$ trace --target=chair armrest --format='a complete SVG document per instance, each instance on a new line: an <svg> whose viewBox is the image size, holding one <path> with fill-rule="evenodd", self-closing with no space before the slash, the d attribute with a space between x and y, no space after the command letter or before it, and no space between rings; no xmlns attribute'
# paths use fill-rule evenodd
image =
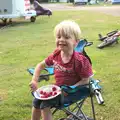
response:
<svg viewBox="0 0 120 120"><path fill-rule="evenodd" d="M73 86L64 85L60 86L62 90L66 92L67 93L74 93L78 91L79 90L86 89L84 88L89 88L89 84L85 84L85 85L76 86L72 85Z"/></svg>
<svg viewBox="0 0 120 120"><path fill-rule="evenodd" d="M49 76L52 75L52 71L51 73L48 71L52 70L49 68L49 70L45 69L44 70L48 73L42 74L40 75L38 81L39 83L41 80L45 80L48 81L49 80ZM35 68L30 68L26 70L29 72L32 76L34 74Z"/></svg>

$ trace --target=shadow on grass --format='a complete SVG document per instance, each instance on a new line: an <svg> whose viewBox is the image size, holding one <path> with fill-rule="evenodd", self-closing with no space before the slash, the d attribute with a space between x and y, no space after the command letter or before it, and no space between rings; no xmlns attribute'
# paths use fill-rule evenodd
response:
<svg viewBox="0 0 120 120"><path fill-rule="evenodd" d="M43 24L47 22L49 21L47 20L51 19L47 16L39 16L41 17L37 17L35 22L31 22L29 19L27 20L21 18L15 19L13 19L12 23L7 22L6 26L0 19L0 30L9 28L14 27L27 26L33 24Z"/></svg>
<svg viewBox="0 0 120 120"><path fill-rule="evenodd" d="M12 27L18 26L22 26L31 24L35 24L29 21L23 21L19 20L21 21L18 20L16 21L11 22L13 23L7 23L5 26L1 21L0 24L0 29L6 29Z"/></svg>

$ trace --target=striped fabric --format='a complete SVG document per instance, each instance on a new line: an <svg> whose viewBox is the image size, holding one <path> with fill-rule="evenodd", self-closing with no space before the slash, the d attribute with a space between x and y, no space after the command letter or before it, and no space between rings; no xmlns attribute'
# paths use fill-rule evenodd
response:
<svg viewBox="0 0 120 120"><path fill-rule="evenodd" d="M25 6L25 11L29 10L30 8L30 1L28 0L24 0Z"/></svg>

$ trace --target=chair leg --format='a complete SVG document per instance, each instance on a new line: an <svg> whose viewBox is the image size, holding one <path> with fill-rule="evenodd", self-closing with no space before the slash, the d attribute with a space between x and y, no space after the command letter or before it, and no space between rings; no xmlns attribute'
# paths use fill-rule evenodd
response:
<svg viewBox="0 0 120 120"><path fill-rule="evenodd" d="M52 113L53 116L58 110L59 109L55 108Z"/></svg>
<svg viewBox="0 0 120 120"><path fill-rule="evenodd" d="M65 112L71 115L73 115L73 118L76 120L82 120L84 117L84 120L88 120L87 116L86 116L82 110L83 109L81 109L83 104L86 99L86 98L81 101L77 103L76 102L76 107L73 109L72 110L68 109L63 109L64 112L67 111ZM74 111L78 108L77 112L74 113ZM80 117L79 114L83 115ZM81 117L82 117L82 118L81 119Z"/></svg>
<svg viewBox="0 0 120 120"><path fill-rule="evenodd" d="M81 112L82 114L85 119L86 120L88 120L86 116L82 110L83 109L81 109L83 104L86 99L84 99L79 103L80 105L81 106L77 105L79 109L78 113L80 110L80 114Z"/></svg>
<svg viewBox="0 0 120 120"><path fill-rule="evenodd" d="M78 119L76 120L82 120L78 117L80 116L78 116L69 110L65 109L63 111L68 113L74 116L74 118Z"/></svg>
<svg viewBox="0 0 120 120"><path fill-rule="evenodd" d="M93 116L94 120L96 120L95 114L95 110L93 100L93 95L90 95L92 108Z"/></svg>

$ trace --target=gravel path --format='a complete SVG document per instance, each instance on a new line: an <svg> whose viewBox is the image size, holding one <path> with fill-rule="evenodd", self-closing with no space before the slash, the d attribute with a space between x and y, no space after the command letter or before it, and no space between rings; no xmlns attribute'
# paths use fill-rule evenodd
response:
<svg viewBox="0 0 120 120"><path fill-rule="evenodd" d="M120 5L115 5L117 6L113 5L115 6L99 6L95 7L97 6L93 6L91 5L90 7L86 6L74 6L70 5L72 6L65 4L42 4L43 7L51 9L52 11L56 11L60 10L58 11L62 10L60 11L65 10L83 10L96 11L101 12L107 14L109 14L115 16L120 16Z"/></svg>

